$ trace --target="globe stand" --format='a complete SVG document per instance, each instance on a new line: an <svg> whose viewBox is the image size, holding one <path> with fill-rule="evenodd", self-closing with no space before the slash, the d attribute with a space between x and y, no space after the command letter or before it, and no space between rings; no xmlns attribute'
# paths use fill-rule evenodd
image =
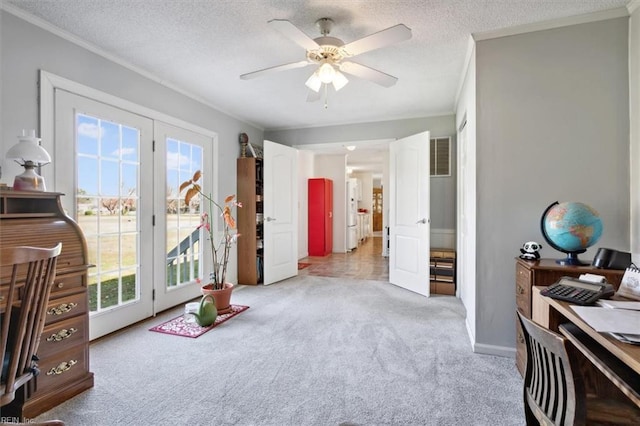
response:
<svg viewBox="0 0 640 426"><path fill-rule="evenodd" d="M583 262L578 259L578 255L587 251L582 249L581 251L569 252L563 252L568 255L565 259L556 259L556 263L560 265L579 266L584 266L590 264Z"/></svg>

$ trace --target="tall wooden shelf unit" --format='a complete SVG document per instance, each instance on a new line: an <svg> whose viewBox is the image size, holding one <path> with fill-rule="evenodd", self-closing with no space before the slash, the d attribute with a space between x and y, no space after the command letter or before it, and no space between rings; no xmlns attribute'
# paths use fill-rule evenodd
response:
<svg viewBox="0 0 640 426"><path fill-rule="evenodd" d="M263 162L261 158L242 157L237 159L237 200L242 203L243 207L237 210L237 223L238 231L241 235L238 239L238 284L256 285L263 282L263 211L263 197L264 193L263 180Z"/></svg>
<svg viewBox="0 0 640 426"><path fill-rule="evenodd" d="M617 289L624 274L623 270L598 269L591 266L581 266L559 265L552 259L541 259L537 261L527 261L516 257L516 276L515 280L516 304L517 310L527 318L532 319L532 286L547 286L554 283L563 276L577 277L586 273L601 275ZM514 321L516 325L516 365L520 373L524 374L526 363L526 347L523 334L514 311Z"/></svg>
<svg viewBox="0 0 640 426"><path fill-rule="evenodd" d="M62 241L62 250L57 262L57 274L51 293L43 332L38 352L40 373L36 378L37 391L27 398L24 388L16 393L16 400L1 409L3 416L32 418L93 386L93 374L89 370L89 323L87 281L88 262L86 241L79 226L63 212L60 199L63 194L50 192L40 192L0 190L0 246L5 247L25 245L50 248ZM1 270L0 275L0 301L7 286L10 270Z"/></svg>

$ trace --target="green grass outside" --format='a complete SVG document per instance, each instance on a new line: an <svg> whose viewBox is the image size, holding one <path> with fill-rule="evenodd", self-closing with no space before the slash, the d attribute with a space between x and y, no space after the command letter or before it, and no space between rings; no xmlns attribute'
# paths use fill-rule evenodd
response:
<svg viewBox="0 0 640 426"><path fill-rule="evenodd" d="M118 278L106 280L101 283L101 308L104 309L118 304ZM136 291L135 274L122 276L122 301L125 302L135 300L136 296ZM90 312L97 311L97 293L98 288L96 283L88 285L89 303ZM175 286L178 281L177 272L177 268L167 265L167 277L169 277L169 286ZM194 264L195 271L198 271L199 261L195 259ZM190 266L188 261L184 261L182 270Z"/></svg>

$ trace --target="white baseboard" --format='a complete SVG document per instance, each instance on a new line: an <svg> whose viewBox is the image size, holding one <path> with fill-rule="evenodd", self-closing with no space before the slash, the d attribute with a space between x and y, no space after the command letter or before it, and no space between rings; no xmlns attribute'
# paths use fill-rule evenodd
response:
<svg viewBox="0 0 640 426"><path fill-rule="evenodd" d="M479 344L475 342L475 337L473 333L469 323L467 319L465 319L465 324L470 341L471 346L474 353L484 354L510 358L515 358L516 354L515 348L498 346L493 345Z"/></svg>
<svg viewBox="0 0 640 426"><path fill-rule="evenodd" d="M516 354L516 350L515 348L492 345L481 344L475 343L473 346L473 352L476 353L506 357L515 359Z"/></svg>

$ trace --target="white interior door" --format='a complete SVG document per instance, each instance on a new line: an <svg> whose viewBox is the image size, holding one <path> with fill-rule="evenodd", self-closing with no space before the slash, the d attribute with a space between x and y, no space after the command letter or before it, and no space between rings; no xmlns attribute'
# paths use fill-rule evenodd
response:
<svg viewBox="0 0 640 426"><path fill-rule="evenodd" d="M389 274L391 283L426 296L430 295L429 274L430 227L429 220L429 182L430 178L429 167L429 132L425 132L394 141L390 145L390 208L389 215L390 239Z"/></svg>
<svg viewBox="0 0 640 426"><path fill-rule="evenodd" d="M201 200L185 205L184 201L185 193L179 193L181 183L190 180L197 170L202 171L201 185L204 193L211 195L213 199L218 199L213 187L213 168L211 162L212 137L155 120L154 125L155 155L154 180L155 201L154 252L154 311L159 312L200 295L200 282L206 281L211 267L211 250L207 232L200 228L201 216L204 211ZM213 226L217 226L218 222L214 219Z"/></svg>
<svg viewBox="0 0 640 426"><path fill-rule="evenodd" d="M264 274L264 284L270 284L297 275L298 208L297 167L297 150L293 148L268 141L264 141Z"/></svg>

